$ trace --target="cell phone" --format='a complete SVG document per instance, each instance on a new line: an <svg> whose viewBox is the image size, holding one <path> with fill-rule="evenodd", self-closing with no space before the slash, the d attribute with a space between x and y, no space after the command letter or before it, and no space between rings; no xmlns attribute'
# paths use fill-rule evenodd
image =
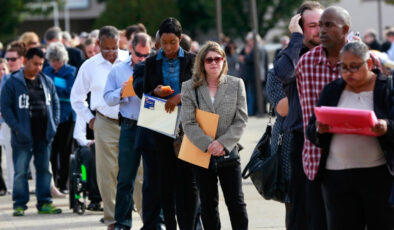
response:
<svg viewBox="0 0 394 230"><path fill-rule="evenodd" d="M299 21L299 25L303 31L303 26L302 13L301 14L300 13L301 17Z"/></svg>

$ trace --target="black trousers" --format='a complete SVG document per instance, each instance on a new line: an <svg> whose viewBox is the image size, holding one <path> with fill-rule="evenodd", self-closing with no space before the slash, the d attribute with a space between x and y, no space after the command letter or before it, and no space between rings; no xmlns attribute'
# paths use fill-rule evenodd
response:
<svg viewBox="0 0 394 230"><path fill-rule="evenodd" d="M327 230L326 218L323 199L320 184L320 180L310 181L306 176L303 169L302 156L302 152L304 141L304 134L301 132L293 132L291 159L291 165L290 196L290 207L288 221L288 230Z"/></svg>
<svg viewBox="0 0 394 230"><path fill-rule="evenodd" d="M173 143L174 139L161 134L155 133L155 137L157 152L159 156L159 165L160 179L159 177L161 207L162 206L165 225L167 230L177 230L177 220L180 230L189 230L194 228L196 215L198 191L194 174L193 174L191 165L176 158L173 147Z"/></svg>
<svg viewBox="0 0 394 230"><path fill-rule="evenodd" d="M51 160L53 176L56 186L63 190L67 190L67 181L69 173L69 158L72 152L73 142L73 133L75 122L74 123L71 118L67 121L59 124L52 146L51 156Z"/></svg>
<svg viewBox="0 0 394 230"><path fill-rule="evenodd" d="M391 191L392 179L385 165L377 167L340 170L325 170L323 175L322 188L326 206L329 230L364 230L367 225L367 230L386 230L390 229L387 218L394 218L388 216L390 212L388 200Z"/></svg>
<svg viewBox="0 0 394 230"><path fill-rule="evenodd" d="M220 219L218 205L219 205L218 180L219 179L228 211L229 212L232 229L237 230L244 230L248 229L248 219L246 207L244 200L244 195L242 189L241 170L240 163L237 166L218 169L216 173L211 170L204 169L196 166L195 169L199 188L201 203L201 216L204 229L211 230L217 230L221 229Z"/></svg>
<svg viewBox="0 0 394 230"><path fill-rule="evenodd" d="M2 164L2 146L0 146L0 191L6 191L7 189L3 176L1 164Z"/></svg>
<svg viewBox="0 0 394 230"><path fill-rule="evenodd" d="M80 156L83 164L86 166L87 172L88 199L93 202L100 202L102 201L100 193L98 187L97 182L95 158L95 146L93 143L90 147L90 148L86 146L81 147L79 151Z"/></svg>

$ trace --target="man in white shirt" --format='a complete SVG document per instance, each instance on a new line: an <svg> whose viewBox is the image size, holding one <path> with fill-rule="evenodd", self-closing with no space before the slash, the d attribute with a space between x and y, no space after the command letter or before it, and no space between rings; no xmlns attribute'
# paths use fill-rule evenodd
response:
<svg viewBox="0 0 394 230"><path fill-rule="evenodd" d="M114 26L105 26L100 29L98 42L101 52L93 57L84 62L79 71L71 92L71 104L76 113L85 120L94 131L96 150L96 161L97 181L104 205L104 222L108 225L108 229L114 229L114 221L115 198L117 182L118 166L118 143L120 132L120 128L118 124L118 118L119 106L108 106L103 99L103 94L108 74L113 65L121 62L127 59L128 53L118 49L119 37L119 32ZM92 110L96 112L96 117L88 108L86 102L86 97L89 92L91 93L90 104Z"/></svg>
<svg viewBox="0 0 394 230"><path fill-rule="evenodd" d="M118 183L117 185L115 211L115 230L120 229L127 230L131 228L132 221L131 216L134 205L133 200L140 198L135 196L136 193L141 193L141 190L134 193L133 199L134 184L141 160L141 152L135 150L134 146L136 137L137 127L137 121L139 116L140 106L140 98L137 96L123 96L123 92L127 86L128 80L133 74L134 65L145 60L150 55L150 36L145 33L136 33L130 45L131 57L126 61L116 65L110 70L104 91L104 101L110 106L119 105L119 116L121 127L119 142L119 154L118 158L119 164L119 172L117 178Z"/></svg>

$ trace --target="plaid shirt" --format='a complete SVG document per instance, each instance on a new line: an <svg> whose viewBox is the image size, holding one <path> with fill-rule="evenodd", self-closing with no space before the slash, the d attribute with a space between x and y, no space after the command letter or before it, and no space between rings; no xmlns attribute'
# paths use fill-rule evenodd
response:
<svg viewBox="0 0 394 230"><path fill-rule="evenodd" d="M327 58L322 46L320 45L305 54L299 61L296 69L297 85L303 118L303 128L305 133L309 120L314 112L314 108L320 96L321 91L326 84L341 77L340 72L338 69L338 63L336 66L332 66ZM314 179L317 173L319 166L322 150L314 145L305 137L302 156L303 160L304 172L310 180Z"/></svg>

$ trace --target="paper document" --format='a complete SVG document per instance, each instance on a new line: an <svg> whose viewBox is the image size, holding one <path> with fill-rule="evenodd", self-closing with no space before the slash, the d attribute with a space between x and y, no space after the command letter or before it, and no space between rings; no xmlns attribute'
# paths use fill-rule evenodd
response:
<svg viewBox="0 0 394 230"><path fill-rule="evenodd" d="M315 107L315 112L316 118L320 123L326 124L330 126L328 132L332 133L353 134L367 135L372 136L376 136L376 133L371 131L371 127L375 126L377 122L377 118L374 112L369 110L352 109L336 107L323 106L321 107Z"/></svg>
<svg viewBox="0 0 394 230"><path fill-rule="evenodd" d="M129 81L128 79L127 84L122 93L121 97L123 98L125 97L136 96L136 94L133 87L133 76L130 76Z"/></svg>
<svg viewBox="0 0 394 230"><path fill-rule="evenodd" d="M186 133L183 138L183 139L178 158L190 163L204 168L208 168L210 162L211 154L202 151L197 147L188 139ZM196 119L200 127L204 132L207 135L215 139L219 119L219 115L201 110L196 108Z"/></svg>
<svg viewBox="0 0 394 230"><path fill-rule="evenodd" d="M140 111L138 120L137 125L160 133L168 136L174 138L176 137L177 130L179 126L179 106L176 106L172 113L167 113L165 110L165 104L167 100L151 96L144 94L141 103Z"/></svg>

